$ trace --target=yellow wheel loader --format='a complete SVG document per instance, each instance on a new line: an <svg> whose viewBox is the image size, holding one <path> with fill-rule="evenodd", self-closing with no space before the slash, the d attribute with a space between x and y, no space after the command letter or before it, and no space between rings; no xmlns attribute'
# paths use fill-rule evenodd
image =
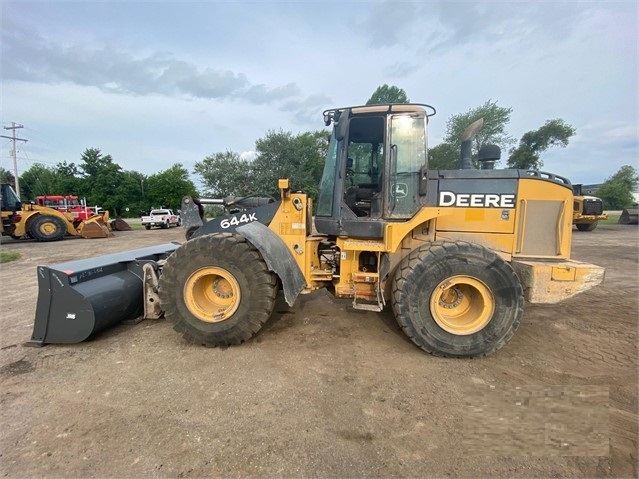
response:
<svg viewBox="0 0 639 479"><path fill-rule="evenodd" d="M72 214L63 212L53 208L32 204L25 204L21 203L10 184L1 184L0 231L1 236L10 236L14 238L33 238L39 242L57 241L63 239L66 235L75 236L80 236L84 238L102 238L112 236L107 227L108 211L101 215L94 215L87 219L78 223Z"/></svg>
<svg viewBox="0 0 639 479"><path fill-rule="evenodd" d="M597 227L599 220L606 220L609 216L603 210L603 201L599 198L592 196L582 194L582 184L573 184L574 197L573 202L573 223L579 231L593 231Z"/></svg>
<svg viewBox="0 0 639 479"><path fill-rule="evenodd" d="M221 201L184 197L180 214L189 241L38 268L40 287L32 344L78 342L119 321L164 315L186 339L209 347L239 344L255 336L271 315L279 289L290 306L301 295L325 287L338 297L349 299L353 308L377 312L390 305L401 328L419 348L439 356L472 357L488 355L505 345L520 325L525 301L551 304L592 288L604 279L602 267L570 260L573 194L570 182L561 176L536 171L491 169L501 152L493 145L479 151L480 170L470 168L471 140L482 124L476 121L464 132L459 170L428 170L427 165L427 124L435 109L425 104L387 104L330 109L324 112L325 124L333 129L313 222L311 201L304 192L294 190L286 179L279 181L279 198L254 201L255 207L233 209L228 203L229 214L206 222L201 213L204 205Z"/></svg>

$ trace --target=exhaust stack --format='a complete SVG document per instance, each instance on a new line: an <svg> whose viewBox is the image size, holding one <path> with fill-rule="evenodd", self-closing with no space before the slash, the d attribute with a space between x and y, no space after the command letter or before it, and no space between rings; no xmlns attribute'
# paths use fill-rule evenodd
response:
<svg viewBox="0 0 639 479"><path fill-rule="evenodd" d="M472 147L472 141L477 133L482 127L484 122L484 118L481 118L470 124L463 132L461 138L462 142L461 145L459 169L473 169L471 157Z"/></svg>

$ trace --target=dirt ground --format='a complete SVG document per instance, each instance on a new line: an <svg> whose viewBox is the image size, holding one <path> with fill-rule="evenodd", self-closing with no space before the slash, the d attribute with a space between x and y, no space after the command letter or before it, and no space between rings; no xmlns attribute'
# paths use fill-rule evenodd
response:
<svg viewBox="0 0 639 479"><path fill-rule="evenodd" d="M389 309L381 313L352 311L347 300L336 300L324 291L301 297L292 309L280 300L273 318L256 338L240 346L213 350L188 344L163 320L145 321L133 326L119 325L82 344L28 348L22 344L31 337L37 296L36 265L54 263L183 239L181 229L120 232L114 238L94 240L71 239L56 243L2 241L1 250L21 252L21 260L0 265L0 473L5 477L123 478L145 477L637 477L638 315L638 229L632 226L603 225L591 233L574 233L573 258L606 267L605 285L557 305L527 305L521 327L509 344L489 358L466 360L436 358L421 351L403 336Z"/></svg>

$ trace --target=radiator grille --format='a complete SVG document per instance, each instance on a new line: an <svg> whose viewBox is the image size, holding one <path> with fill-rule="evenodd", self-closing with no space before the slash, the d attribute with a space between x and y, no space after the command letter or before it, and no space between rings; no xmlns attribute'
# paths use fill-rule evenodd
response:
<svg viewBox="0 0 639 479"><path fill-rule="evenodd" d="M601 199L585 199L583 205L583 215L601 215L603 212L603 203Z"/></svg>

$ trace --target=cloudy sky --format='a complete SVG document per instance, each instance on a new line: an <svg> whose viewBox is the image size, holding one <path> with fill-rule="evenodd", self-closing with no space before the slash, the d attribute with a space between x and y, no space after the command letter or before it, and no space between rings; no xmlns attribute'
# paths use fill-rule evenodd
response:
<svg viewBox="0 0 639 479"><path fill-rule="evenodd" d="M4 128L14 122L24 125L17 135L30 141L18 144L18 168L21 173L37 162L52 166L62 161L78 163L83 150L95 147L112 156L124 169L153 174L179 162L192 171L194 163L211 154L228 150L248 154L269 129L296 133L323 128L321 112L328 108L365 103L377 87L385 83L403 88L412 101L432 104L439 111L430 123L430 145L441 143L448 117L492 101L513 109L508 132L516 138L554 118L562 118L578 130L567 148L550 149L543 157L545 170L569 177L575 183L599 183L626 164L638 167L638 11L636 2L486 1L322 1L154 1L136 2L114 1L3 1L1 5L1 59L0 122ZM0 166L12 170L10 140L0 139Z"/></svg>

